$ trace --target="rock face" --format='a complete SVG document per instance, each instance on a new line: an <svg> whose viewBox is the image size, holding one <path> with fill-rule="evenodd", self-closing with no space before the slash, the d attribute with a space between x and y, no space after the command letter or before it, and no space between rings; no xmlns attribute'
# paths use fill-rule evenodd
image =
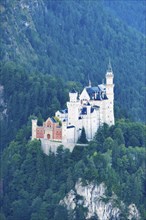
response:
<svg viewBox="0 0 146 220"><path fill-rule="evenodd" d="M1 84L0 86L0 120L4 119L7 115L7 105L4 100L4 88Z"/></svg>
<svg viewBox="0 0 146 220"><path fill-rule="evenodd" d="M140 219L140 216L136 206L134 205L136 204L130 204L128 208L129 210L129 212L128 219L131 220L134 218L138 220Z"/></svg>
<svg viewBox="0 0 146 220"><path fill-rule="evenodd" d="M90 218L96 214L99 218L100 219L108 219L112 217L113 218L118 219L120 212L120 210L112 205L112 200L108 201L107 203L103 202L103 199L105 199L105 192L106 188L103 182L99 186L92 184L87 185L89 186L82 186L82 182L80 181L76 184L75 188L77 193L78 194L84 198L84 203L83 201L84 207L87 207L88 209L87 219Z"/></svg>
<svg viewBox="0 0 146 220"><path fill-rule="evenodd" d="M76 183L75 187L75 191L71 190L61 202L60 200L60 204L66 206L69 211L75 211L75 210L79 204L81 205L88 210L87 212L86 219L90 219L92 217L97 216L99 220L107 220L111 219L116 220L120 219L120 214L122 213L121 208L121 207L125 207L124 203L122 201L119 206L120 207L117 207L116 200L117 200L117 196L113 194L113 196L109 198L106 197L106 187L104 183L99 184L101 185L96 185L93 183L88 184L84 187L81 180L80 180ZM128 208L129 208L129 211L127 219L129 219L129 220L133 218L140 219L140 216L138 211L135 205L131 204Z"/></svg>

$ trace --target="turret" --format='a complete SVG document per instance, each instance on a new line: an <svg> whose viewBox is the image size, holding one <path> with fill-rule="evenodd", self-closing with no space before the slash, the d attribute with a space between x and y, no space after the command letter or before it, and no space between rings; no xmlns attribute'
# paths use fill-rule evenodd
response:
<svg viewBox="0 0 146 220"><path fill-rule="evenodd" d="M75 89L73 89L69 92L70 102L76 102L77 100L78 93L77 92Z"/></svg>
<svg viewBox="0 0 146 220"><path fill-rule="evenodd" d="M113 100L114 98L114 86L113 82L114 76L112 69L110 60L109 59L108 70L107 68L106 79L106 94L108 98L109 99Z"/></svg>
<svg viewBox="0 0 146 220"><path fill-rule="evenodd" d="M77 100L78 94L75 90L76 89L72 89L72 90L69 94L70 100L71 101L67 102L68 114L68 125L75 125L77 120L78 120L79 113L79 109L80 103L78 99Z"/></svg>
<svg viewBox="0 0 146 220"><path fill-rule="evenodd" d="M114 123L114 82L113 84L114 75L112 69L111 63L109 59L108 70L107 68L106 79L106 95L108 99L107 110L108 108L107 113L107 121L106 121L109 125L113 125Z"/></svg>
<svg viewBox="0 0 146 220"><path fill-rule="evenodd" d="M113 81L114 75L112 69L110 60L109 59L108 70L107 68L106 79L106 85L113 85Z"/></svg>

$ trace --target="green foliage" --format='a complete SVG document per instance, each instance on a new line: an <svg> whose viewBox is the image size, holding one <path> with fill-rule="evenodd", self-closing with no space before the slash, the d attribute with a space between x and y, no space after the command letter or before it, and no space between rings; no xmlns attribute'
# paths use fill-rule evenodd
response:
<svg viewBox="0 0 146 220"><path fill-rule="evenodd" d="M1 199L1 215L3 219L50 219L54 220L59 218L68 220L73 219L73 214L67 212L66 208L59 205L59 201L72 189L74 189L75 184L80 177L86 185L87 181L96 183L97 184L104 182L107 187L107 200L111 196L113 191L118 197L118 199L123 201L127 206L134 202L140 211L142 217L144 217L146 212L145 208L146 202L145 196L146 192L145 187L146 183L145 170L145 149L143 145L135 146L129 146L127 145L129 140L124 139L124 141L127 146L121 144L121 136L123 141L123 137L127 138L129 131L138 126L143 133L145 130L145 126L141 124L120 121L114 126L108 128L106 124L99 128L100 134L105 139L96 139L87 146L76 146L71 154L67 149L64 150L62 146L58 148L56 155L50 152L49 156L45 155L41 149L40 142L35 140L36 141L27 142L21 134L22 130L19 131L16 140L10 143L9 147L4 150L2 157L2 169L1 180L3 185ZM86 211L81 205L77 205L75 213L75 219L85 219ZM122 216L126 216L126 210L123 210ZM116 133L121 135L115 136ZM96 137L98 137L98 131ZM118 140L120 140L119 145Z"/></svg>
<svg viewBox="0 0 146 220"><path fill-rule="evenodd" d="M6 218L4 214L2 213L0 213L0 219L2 220L6 220Z"/></svg>
<svg viewBox="0 0 146 220"><path fill-rule="evenodd" d="M144 0L140 0L142 1L133 1L131 4L131 1L104 1L105 6L109 7L109 8L114 16L115 15L119 19L129 26L136 29L144 34L145 34L145 27L143 22L145 18L144 13L145 15L145 4ZM136 13L138 17L138 19L133 19L133 18L135 15Z"/></svg>
<svg viewBox="0 0 146 220"><path fill-rule="evenodd" d="M108 149L112 150L114 146L114 141L111 137L107 137L109 138L106 138L103 144L103 150L105 153Z"/></svg>
<svg viewBox="0 0 146 220"><path fill-rule="evenodd" d="M124 144L124 137L121 129L120 128L116 128L113 133L113 136L116 141L117 141L118 145Z"/></svg>
<svg viewBox="0 0 146 220"><path fill-rule="evenodd" d="M18 219L44 220L65 219L71 220L73 216L68 214L66 208L59 205L59 201L65 196L67 192L74 188L75 182L81 177L85 184L87 180L97 183L106 182L109 197L114 192L127 206L134 201L141 213L142 219L146 219L146 190L145 161L146 128L143 124L130 122L124 119L117 121L116 125L109 128L106 124L100 127L93 141L86 147L76 146L72 153L60 147L55 156L52 152L48 157L42 153L39 141L28 142L31 132L31 117L38 116L40 125L48 116L53 116L55 111L61 108L65 108L69 90L73 87L80 92L88 82L88 73L93 83L100 83L105 73L109 56L111 57L115 76L115 110L116 118L132 118L137 121L145 121L145 60L145 39L142 19L143 1L135 3L128 1L115 2L111 1L88 1L52 1L42 0L39 4L32 3L22 4L18 1L2 1L0 6L1 14L1 36L2 42L0 46L1 52L0 78L4 91L2 95L5 105L0 106L2 114L0 125L1 141L1 148L5 149L1 155L2 164L0 185L2 193L0 198L1 210L0 218L9 220ZM80 204L76 210L76 219L85 219L86 210ZM84 132L82 132L82 143L86 140ZM126 219L125 209L121 215Z"/></svg>
<svg viewBox="0 0 146 220"><path fill-rule="evenodd" d="M145 39L143 35L125 25L133 26L137 29L143 24L142 19L143 3L132 4L130 1L126 1L118 3L105 1L88 2L89 1L64 1L58 2L42 0L42 4L28 3L23 5L18 1L11 1L11 5L6 1L2 1L1 8L1 37L2 41L1 46L1 61L0 73L1 83L4 87L4 94L3 96L6 107L1 106L0 110L8 114L2 114L0 128L2 149L14 138L19 128L26 124L30 115L36 115L39 119L39 124L49 116L53 116L55 111L61 108L65 108L65 104L68 98L68 92L73 86L79 93L88 82L87 74L90 74L90 78L93 84L100 83L105 74L109 57L111 55L115 77L115 114L117 118L130 117L136 120L145 121L145 75L144 57L145 49L144 45ZM140 141L136 138L135 134L130 141L132 146ZM121 23L126 20L129 23L125 24ZM114 19L118 16L121 20ZM131 11L127 14L127 8Z"/></svg>
<svg viewBox="0 0 146 220"><path fill-rule="evenodd" d="M47 117L46 113L53 115L56 108L62 107L67 99L66 94L66 84L62 87L62 81L69 81L69 87L74 87L80 91L83 85L87 85L88 81L88 73L93 84L100 83L105 75L109 55L113 61L113 68L115 76L115 83L116 117L127 117L130 115L134 120L141 121L145 121L145 52L144 19L144 5L143 1L139 1L133 2L129 0L120 2L110 1L80 1L76 0L64 1L50 1L42 0L41 3L29 3L23 4L19 1L11 1L11 3L2 0L1 7L1 55L2 86L4 85L5 100L7 104L9 118L6 123L3 122L1 127L6 127L3 132L3 139L6 139L7 135L5 131L16 121L17 127L15 124L9 133L8 139L12 140L17 130L30 114L40 115ZM44 77L39 73L45 73ZM78 80L78 84L73 82ZM9 61L13 61L10 65ZM48 77L49 74L53 77ZM23 115L20 114L24 111ZM139 30L143 33L142 35Z"/></svg>
<svg viewBox="0 0 146 220"><path fill-rule="evenodd" d="M4 99L7 104L6 111L7 115L4 115L0 123L1 141L1 148L3 149L7 143L12 140L15 136L19 128L23 127L27 122L30 123L32 117L37 116L39 125L43 123L43 118L47 119L48 116L53 116L55 111L61 108L65 108L65 104L68 98L68 92L70 88L70 82L64 82L60 77L56 77L48 75L44 75L39 73L33 74L35 73L29 74L23 69L19 66L11 62L9 62L4 64L0 71L1 82L4 87ZM31 136L26 134L27 130L24 134L17 134L22 135L27 139Z"/></svg>
<svg viewBox="0 0 146 220"><path fill-rule="evenodd" d="M85 128L83 126L80 137L78 141L78 143L84 144L88 143L88 141L86 137Z"/></svg>

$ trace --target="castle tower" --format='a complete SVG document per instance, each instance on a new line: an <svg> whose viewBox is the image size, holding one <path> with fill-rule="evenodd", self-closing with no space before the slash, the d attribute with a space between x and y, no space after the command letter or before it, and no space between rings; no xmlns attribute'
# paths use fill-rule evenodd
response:
<svg viewBox="0 0 146 220"><path fill-rule="evenodd" d="M114 75L112 69L110 60L109 59L108 70L107 68L106 79L106 94L108 98L107 108L106 117L107 118L106 123L110 125L114 125L115 121L114 120L114 82L113 84Z"/></svg>
<svg viewBox="0 0 146 220"><path fill-rule="evenodd" d="M37 123L37 119L33 119L32 122L32 135L31 139L33 140L36 139L36 133Z"/></svg>
<svg viewBox="0 0 146 220"><path fill-rule="evenodd" d="M75 90L76 89L72 89L72 90L69 94L70 100L71 101L67 102L68 114L68 125L75 125L78 120L79 114L79 109L80 103L78 99L77 100L78 94Z"/></svg>
<svg viewBox="0 0 146 220"><path fill-rule="evenodd" d="M77 93L75 89L72 89L69 93L70 102L76 102L77 100L78 93Z"/></svg>

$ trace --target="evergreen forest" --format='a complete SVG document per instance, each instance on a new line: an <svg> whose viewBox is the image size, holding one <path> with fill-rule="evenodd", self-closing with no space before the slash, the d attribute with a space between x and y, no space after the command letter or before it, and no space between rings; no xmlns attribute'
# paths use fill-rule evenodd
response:
<svg viewBox="0 0 146 220"><path fill-rule="evenodd" d="M145 40L144 21L145 1L120 1L120 3L115 3L115 1L85 1L73 0L69 1L65 0L62 1L44 0L32 2L22 1L8 1L2 0L0 5L1 19L1 52L0 79L1 77L0 98L1 96L0 109L1 126L2 139L1 143L3 149L15 136L18 128L26 124L29 116L33 114L40 118L46 119L50 115L60 108L64 108L65 104L68 99L68 90L73 85L80 93L84 86L88 85L89 77L93 86L102 83L106 73L109 57L111 60L114 74L115 92L115 113L118 118L124 117L135 121L146 122L145 111L146 102L145 95L146 91L145 80ZM137 19L132 19L135 15ZM129 10L129 15L126 11Z"/></svg>
<svg viewBox="0 0 146 220"><path fill-rule="evenodd" d="M30 123L18 132L15 140L10 143L9 147L4 150L2 160L1 204L2 208L1 219L14 220L29 220L69 220L73 219L68 213L65 207L59 205L60 200L64 198L67 192L74 188L76 181L80 178L85 181L93 181L97 184L104 182L107 186L107 198L110 198L112 191L118 195L117 204L121 199L127 206L134 202L141 214L141 219L146 219L146 186L145 163L146 156L145 154L146 126L136 123L123 120L118 120L116 125L109 128L106 124L99 128L95 136L94 140L90 142L88 146L76 146L71 154L68 149L64 149L61 145L58 149L56 155L50 152L49 157L42 152L40 142L36 140L29 142L29 137L31 128ZM76 214L75 219L85 220L84 208L80 206L76 208ZM121 214L120 219L127 220L127 210L125 208Z"/></svg>
<svg viewBox="0 0 146 220"><path fill-rule="evenodd" d="M17 1L0 0L0 35L1 39L0 50L0 147L1 170L0 177L0 196L1 210L0 219L5 220L67 220L71 220L66 208L58 204L71 189L74 189L76 181L81 178L85 181L98 183L105 182L107 189L107 197L111 196L112 192L116 193L118 199L123 201L127 206L134 202L139 210L142 220L146 219L146 183L145 168L146 156L145 152L146 130L146 72L145 59L146 55L145 44L146 37L145 22L146 5L144 0L129 0L125 1L103 0L40 0L31 1L25 0ZM89 78L94 86L104 82L109 56L111 61L114 76L115 90L115 111L116 125L109 127L105 124L99 128L93 141L89 142L87 147L76 146L72 153L61 145L55 154L50 152L49 157L42 152L40 141L30 141L31 133L31 119L37 116L39 125L50 116L54 115L55 111L66 108L69 92L73 87L80 93L84 87L88 85ZM81 206L76 211L75 219L85 220L85 212ZM81 143L88 143L84 131L79 141ZM127 219L127 213L125 209L119 219Z"/></svg>

